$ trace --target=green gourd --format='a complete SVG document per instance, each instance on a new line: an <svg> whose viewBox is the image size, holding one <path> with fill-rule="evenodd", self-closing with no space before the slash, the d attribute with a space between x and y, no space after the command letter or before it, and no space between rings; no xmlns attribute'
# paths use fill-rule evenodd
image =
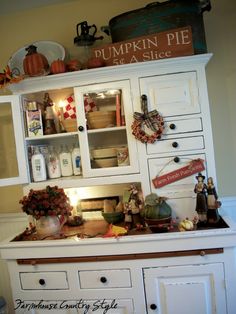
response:
<svg viewBox="0 0 236 314"><path fill-rule="evenodd" d="M142 212L142 216L145 218L152 219L159 219L166 218L171 216L172 210L170 206L166 203L166 198L164 197L158 197L157 194L153 193L150 194L145 197L145 201L144 208Z"/></svg>

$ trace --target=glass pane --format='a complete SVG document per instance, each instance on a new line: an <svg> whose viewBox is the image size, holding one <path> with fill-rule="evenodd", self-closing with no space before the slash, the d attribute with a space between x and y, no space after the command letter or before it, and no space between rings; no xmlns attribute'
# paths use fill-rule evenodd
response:
<svg viewBox="0 0 236 314"><path fill-rule="evenodd" d="M11 107L11 103L2 103L0 106L0 179L16 177L19 175L18 170L15 141L13 124Z"/></svg>
<svg viewBox="0 0 236 314"><path fill-rule="evenodd" d="M102 90L98 92L92 92L84 95L84 107L86 115L88 132L88 138L91 164L91 168L106 168L111 167L126 166L130 165L129 160L129 156L127 140L127 135L125 125L125 118L123 104L122 90L106 89L108 90Z"/></svg>

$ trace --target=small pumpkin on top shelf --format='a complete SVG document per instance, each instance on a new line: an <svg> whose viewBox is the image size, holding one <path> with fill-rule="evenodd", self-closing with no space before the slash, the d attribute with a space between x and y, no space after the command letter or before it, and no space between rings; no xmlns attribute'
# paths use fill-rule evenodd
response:
<svg viewBox="0 0 236 314"><path fill-rule="evenodd" d="M23 68L26 75L33 76L38 76L48 74L49 68L49 64L47 58L42 54L37 52L37 47L33 45L30 45L30 46L26 48L27 53L23 61Z"/></svg>
<svg viewBox="0 0 236 314"><path fill-rule="evenodd" d="M66 66L64 61L59 59L55 60L51 63L50 69L50 73L53 74L65 73L66 71Z"/></svg>
<svg viewBox="0 0 236 314"><path fill-rule="evenodd" d="M69 60L66 64L66 69L68 72L79 71L81 68L82 67L80 61L76 59L73 59Z"/></svg>
<svg viewBox="0 0 236 314"><path fill-rule="evenodd" d="M105 63L103 59L95 57L92 57L88 59L87 64L87 68L90 69L94 68L103 67L105 66Z"/></svg>

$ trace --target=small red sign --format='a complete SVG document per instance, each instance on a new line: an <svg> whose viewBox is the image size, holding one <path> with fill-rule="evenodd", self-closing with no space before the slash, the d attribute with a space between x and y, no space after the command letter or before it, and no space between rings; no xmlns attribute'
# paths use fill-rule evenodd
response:
<svg viewBox="0 0 236 314"><path fill-rule="evenodd" d="M192 160L189 165L186 166L178 169L174 171L164 174L166 175L158 176L152 180L153 183L155 188L160 188L171 183L179 180L192 175L192 174L200 172L204 170L205 169L204 165L204 161L201 159L195 159L197 160Z"/></svg>

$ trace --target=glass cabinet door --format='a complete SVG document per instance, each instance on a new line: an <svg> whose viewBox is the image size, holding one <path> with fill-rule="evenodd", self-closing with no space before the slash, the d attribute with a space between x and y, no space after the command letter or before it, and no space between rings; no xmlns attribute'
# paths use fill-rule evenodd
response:
<svg viewBox="0 0 236 314"><path fill-rule="evenodd" d="M1 96L0 99L0 186L14 185L23 183L27 183L28 179L24 147L23 135L22 130L22 119L20 111L19 98L18 96Z"/></svg>
<svg viewBox="0 0 236 314"><path fill-rule="evenodd" d="M133 118L133 106L131 96L129 81L112 82L79 87L75 88L75 97L78 110L78 127L82 159L83 175L89 177L137 173L138 171L137 149L136 142L131 133L131 126Z"/></svg>

